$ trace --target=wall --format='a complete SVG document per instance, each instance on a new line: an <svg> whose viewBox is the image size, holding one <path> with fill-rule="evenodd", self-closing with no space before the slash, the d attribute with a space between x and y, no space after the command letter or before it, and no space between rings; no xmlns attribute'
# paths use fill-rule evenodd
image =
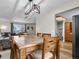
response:
<svg viewBox="0 0 79 59"><path fill-rule="evenodd" d="M54 15L51 13L48 14L43 16L42 14L43 17L41 18L42 17L37 17L36 24L37 32L50 33L53 35L51 36L55 36L55 15Z"/></svg>
<svg viewBox="0 0 79 59"><path fill-rule="evenodd" d="M58 16L63 16L65 19L66 17L65 21L72 22L72 16L77 15L79 15L79 7L77 7L72 9L59 13L55 15ZM64 38L63 42L65 42L65 37L64 36L65 36L64 32L65 30L65 26L64 28L63 31L64 29L63 33L63 40ZM63 23L64 25L64 22Z"/></svg>
<svg viewBox="0 0 79 59"><path fill-rule="evenodd" d="M1 26L5 26L8 27L4 30L1 30L1 32L11 32L11 24L12 22L25 23L35 23L36 21L35 22L36 19L34 17L29 19L28 20L23 18L14 18L11 20L6 19L4 18L0 18L0 28Z"/></svg>
<svg viewBox="0 0 79 59"><path fill-rule="evenodd" d="M79 0L70 0L72 1L66 4L64 4L59 7L55 10L55 14L56 14L69 10L74 8L79 7Z"/></svg>
<svg viewBox="0 0 79 59"><path fill-rule="evenodd" d="M36 25L37 31L38 32L42 32L51 33L53 37L54 36L56 35L55 32L56 31L55 28L56 30L55 26L56 28L55 24L56 26L55 21L55 15L61 12L74 8L79 6L79 0L74 0L66 4L60 6L55 9L57 10L53 10L49 12L46 12L45 15L44 15L37 17L36 21L37 25L36 23L37 27Z"/></svg>
<svg viewBox="0 0 79 59"><path fill-rule="evenodd" d="M2 26L6 26L6 27L5 31L4 29L0 31L3 32L10 32L11 30L11 26L10 22L4 21L2 20L5 20L1 18L0 23L0 28Z"/></svg>
<svg viewBox="0 0 79 59"><path fill-rule="evenodd" d="M65 17L67 20L68 21L72 22L72 16L77 15L79 15L79 7L73 9L60 13L56 15L59 15Z"/></svg>

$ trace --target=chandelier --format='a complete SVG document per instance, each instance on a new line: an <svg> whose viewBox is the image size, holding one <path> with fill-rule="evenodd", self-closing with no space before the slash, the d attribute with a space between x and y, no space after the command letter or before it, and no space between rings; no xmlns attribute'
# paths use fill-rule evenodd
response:
<svg viewBox="0 0 79 59"><path fill-rule="evenodd" d="M28 0L30 4L30 6L28 10L25 10L25 14L26 16L30 14L32 12L34 12L40 14L40 8L39 4L37 4L33 3L33 0Z"/></svg>

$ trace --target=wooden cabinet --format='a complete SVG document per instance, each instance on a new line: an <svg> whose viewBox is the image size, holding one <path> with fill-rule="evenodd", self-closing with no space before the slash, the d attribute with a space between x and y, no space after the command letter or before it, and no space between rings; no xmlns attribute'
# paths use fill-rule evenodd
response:
<svg viewBox="0 0 79 59"><path fill-rule="evenodd" d="M72 41L72 22L65 22L65 40L68 41Z"/></svg>

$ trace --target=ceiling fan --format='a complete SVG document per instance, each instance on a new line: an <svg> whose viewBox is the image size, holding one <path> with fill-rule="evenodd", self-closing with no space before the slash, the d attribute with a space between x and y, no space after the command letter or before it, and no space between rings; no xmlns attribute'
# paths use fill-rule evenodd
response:
<svg viewBox="0 0 79 59"><path fill-rule="evenodd" d="M32 11L34 11L39 14L40 14L40 8L39 4L37 4L33 3L33 0L29 0L31 6L28 12L27 10L25 13L25 15L29 15ZM24 8L26 8L27 5L26 4Z"/></svg>
<svg viewBox="0 0 79 59"><path fill-rule="evenodd" d="M30 3L31 5L31 2L35 1L33 0L28 0L28 3L22 8L25 9ZM36 4L39 5L45 0L41 0L39 3Z"/></svg>
<svg viewBox="0 0 79 59"><path fill-rule="evenodd" d="M25 6L21 8L18 12L19 13L24 13L22 14L26 16L23 16L26 18L30 16L31 15L33 15L30 13L34 12L35 15L35 13L40 14L40 4L45 0L41 0L37 3L34 3L38 0L28 0L28 1L25 5ZM29 6L29 10L28 8Z"/></svg>

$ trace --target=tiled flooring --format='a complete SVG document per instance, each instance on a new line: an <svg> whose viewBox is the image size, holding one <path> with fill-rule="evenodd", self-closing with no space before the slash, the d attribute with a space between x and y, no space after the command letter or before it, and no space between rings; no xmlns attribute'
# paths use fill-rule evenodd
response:
<svg viewBox="0 0 79 59"><path fill-rule="evenodd" d="M72 43L70 42L63 43L61 42L60 55L60 59L72 59Z"/></svg>
<svg viewBox="0 0 79 59"><path fill-rule="evenodd" d="M61 41L60 46L61 46L60 51L60 59L72 59L72 43L70 42L62 43ZM8 50L4 51L0 52L0 53L2 56L2 58L0 59L10 59L10 50Z"/></svg>
<svg viewBox="0 0 79 59"><path fill-rule="evenodd" d="M10 50L7 50L0 52L1 56L2 55L1 59L10 59Z"/></svg>

